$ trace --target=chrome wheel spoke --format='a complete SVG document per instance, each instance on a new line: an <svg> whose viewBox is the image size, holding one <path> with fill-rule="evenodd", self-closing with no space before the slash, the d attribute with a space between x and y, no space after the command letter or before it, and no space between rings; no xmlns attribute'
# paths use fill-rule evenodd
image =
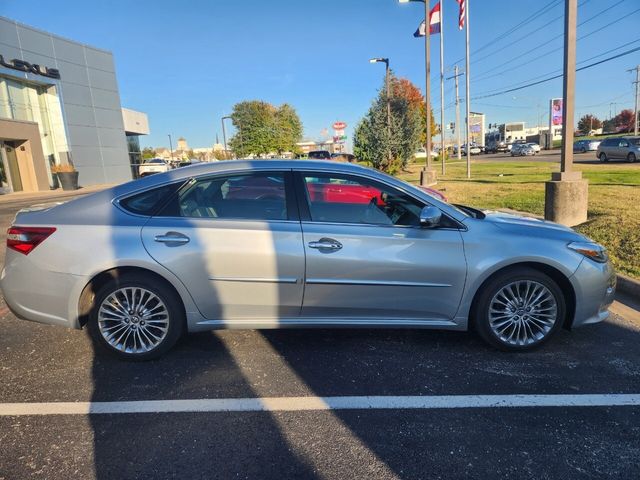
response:
<svg viewBox="0 0 640 480"><path fill-rule="evenodd" d="M168 333L170 320L168 310L165 304L156 294L142 287L125 287L117 290L107 296L98 309L98 326L100 333L106 342L114 348L123 352L135 354L141 354L151 351L160 345Z"/></svg>
<svg viewBox="0 0 640 480"><path fill-rule="evenodd" d="M510 345L521 346L531 345L540 341L549 333L557 321L558 313L558 308L556 300L549 288L538 282L531 280L519 280L503 286L491 299L488 313L489 325L495 335L503 342Z"/></svg>

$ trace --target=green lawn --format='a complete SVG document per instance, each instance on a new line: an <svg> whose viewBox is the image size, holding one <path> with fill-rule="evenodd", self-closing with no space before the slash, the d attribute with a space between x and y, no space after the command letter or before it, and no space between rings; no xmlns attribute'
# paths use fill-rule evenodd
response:
<svg viewBox="0 0 640 480"><path fill-rule="evenodd" d="M578 165L574 168L582 171L585 178L589 180L589 200L588 221L575 229L605 245L618 271L640 279L640 165L608 163L609 164ZM539 215L544 215L544 182L550 179L551 172L559 170L559 165L554 163L517 161L499 162L472 162L472 180L466 180L466 165L462 163L451 163L447 165L447 174L443 177L438 174L438 184L434 187L444 193L451 202L492 209L507 208ZM408 171L397 176L403 179L417 184L422 164L410 164ZM440 163L435 162L435 169L440 172Z"/></svg>

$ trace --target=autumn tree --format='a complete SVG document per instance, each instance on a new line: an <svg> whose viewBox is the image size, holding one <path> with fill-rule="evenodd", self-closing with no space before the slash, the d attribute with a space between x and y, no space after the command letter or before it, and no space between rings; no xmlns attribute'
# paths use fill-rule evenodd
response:
<svg viewBox="0 0 640 480"><path fill-rule="evenodd" d="M625 109L615 116L613 120L617 131L622 132L626 132L633 131L634 127L635 115L634 111L630 109Z"/></svg>
<svg viewBox="0 0 640 480"><path fill-rule="evenodd" d="M354 153L356 157L371 164L375 168L386 172L393 173L399 169L405 167L421 143L421 136L424 136L423 110L420 91L408 80L392 77L390 102L391 110L391 122L389 127L387 116L387 107L386 84L381 89L364 118L357 124L354 135Z"/></svg>
<svg viewBox="0 0 640 480"><path fill-rule="evenodd" d="M582 134L588 134L592 130L596 130L602 128L603 125L601 120L599 120L595 115L589 114L585 114L587 115L582 116L578 122L578 129Z"/></svg>

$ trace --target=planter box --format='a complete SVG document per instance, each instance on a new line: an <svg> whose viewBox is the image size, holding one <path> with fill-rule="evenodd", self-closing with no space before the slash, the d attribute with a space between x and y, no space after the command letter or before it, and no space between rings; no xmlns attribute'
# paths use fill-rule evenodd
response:
<svg viewBox="0 0 640 480"><path fill-rule="evenodd" d="M56 174L59 182L63 190L78 190L78 180L79 172L75 171L76 172L59 172Z"/></svg>

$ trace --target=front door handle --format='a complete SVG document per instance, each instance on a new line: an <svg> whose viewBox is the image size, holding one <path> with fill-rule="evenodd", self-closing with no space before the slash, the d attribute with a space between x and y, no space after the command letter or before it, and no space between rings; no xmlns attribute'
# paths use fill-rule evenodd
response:
<svg viewBox="0 0 640 480"><path fill-rule="evenodd" d="M323 250L339 250L342 248L342 244L336 240L329 238L322 238L318 241L313 241L308 243L308 246L311 248Z"/></svg>
<svg viewBox="0 0 640 480"><path fill-rule="evenodd" d="M168 232L163 235L156 235L154 239L157 242L163 243L171 245L184 244L188 243L191 239L189 237L181 233L177 232Z"/></svg>

